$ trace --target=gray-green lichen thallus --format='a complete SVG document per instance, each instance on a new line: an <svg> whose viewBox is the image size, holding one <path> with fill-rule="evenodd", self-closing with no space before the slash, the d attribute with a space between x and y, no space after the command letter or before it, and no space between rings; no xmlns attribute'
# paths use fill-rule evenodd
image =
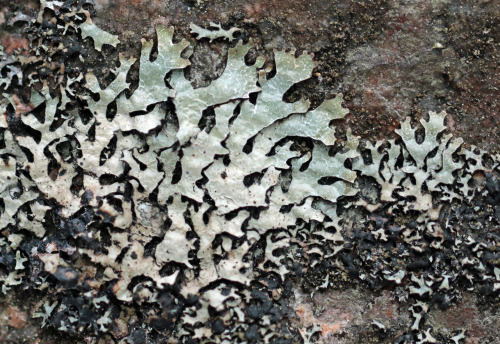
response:
<svg viewBox="0 0 500 344"><path fill-rule="evenodd" d="M207 86L195 88L186 76L193 42L173 40L174 29L157 24L155 41L143 41L140 59L116 53L106 78L85 66L86 55L120 50L120 38L96 27L87 10L78 4L42 0L40 17L25 24L32 37L33 56L8 56L2 52L2 73L0 172L0 286L4 295L19 287L40 296L37 308L30 316L40 318L40 326L70 333L77 338L106 338L114 342L139 343L143 333L151 343L268 343L316 342L325 329L317 324L306 328L292 320L293 291L301 287L310 292L362 285L376 292L388 288L398 302L407 303L411 318L404 332L399 334L395 343L463 343L468 336L464 328L438 332L425 320L431 307L447 308L459 300L462 291L477 292L498 303L500 288L499 240L497 227L500 219L499 157L466 145L446 132L446 112L432 112L418 124L408 119L395 131L400 138L375 142L361 141L348 130L345 135L336 135L335 124L346 116L341 94L313 108L308 100L286 102L283 97L292 86L310 78L316 63L308 53L273 51L273 60L258 56L251 64L244 60L254 46L237 41L229 44L224 72ZM210 30L191 25L197 39L235 41L234 34L242 30L213 23ZM371 325L382 340L392 325L384 319L374 319ZM75 55L84 64L50 70ZM25 113L17 112L20 93L31 106ZM139 76L135 82L129 77L134 67Z"/></svg>

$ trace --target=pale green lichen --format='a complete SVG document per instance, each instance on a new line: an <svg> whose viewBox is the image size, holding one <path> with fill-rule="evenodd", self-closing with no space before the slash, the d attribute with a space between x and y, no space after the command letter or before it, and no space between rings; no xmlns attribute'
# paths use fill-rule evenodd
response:
<svg viewBox="0 0 500 344"><path fill-rule="evenodd" d="M86 16L86 21L80 25L81 32L82 38L92 37L94 44L96 50L101 51L104 44L108 44L115 47L120 43L118 36L111 34L101 29L96 25L92 21L90 17L90 13L83 11Z"/></svg>
<svg viewBox="0 0 500 344"><path fill-rule="evenodd" d="M444 133L446 114L430 112L427 120L420 120L424 134L420 138L409 117L396 132L401 139L362 144L349 130L345 137L338 137L331 121L345 118L348 111L342 107L342 95L326 100L313 110L308 99L289 103L283 97L294 85L310 78L316 65L312 55L275 51L273 60L265 64L261 56L254 65L246 65L245 57L253 45L240 42L229 48L224 72L207 86L195 88L184 72L190 62L182 53L190 44L185 40L173 43L173 28L156 25L158 51L152 62L153 41L143 41L141 53L137 88L132 91L127 76L136 60L119 55L119 67L112 71L112 81L104 89L92 71L69 81L59 96L50 94L47 84L30 94L35 111L20 116L21 122L41 135L12 135L5 116L0 117L4 143L0 165L0 195L3 201L0 219L0 230L15 225L38 238L45 238L48 215L55 211L45 200L55 203L59 218L71 221L73 238L94 244L82 247L33 248L31 254L42 262L45 273L56 275L61 268L70 268L74 262L65 255L77 254L102 268L102 278L89 279L96 290L113 280L112 293L123 303L154 303L159 293L176 284L185 300L194 294L200 298L199 306L187 306L180 316L176 334L202 340L212 339L213 331L202 325L210 320L210 312L227 310L234 328L249 329L242 307L253 298L248 288L264 273L274 274L283 281L292 271L286 261L296 260L289 247L297 246L307 255L329 259L348 247L341 232L346 221L338 216L337 202L359 194L358 176L368 177L381 188L375 205L363 199L342 204L346 208L361 204L369 210L384 206L403 213L419 212L418 229L403 228L401 238L417 252L422 251L420 239L424 236L437 238L433 248L440 249L442 233L434 203L437 193L444 201L472 198L480 188L470 185L474 173L497 170L500 163L495 157L492 167L483 162L483 152L461 148L462 141ZM450 290L451 275L412 274L407 283L403 283L409 273L399 268L381 270L381 279L406 286L408 294L418 300L410 307L414 320L412 328L421 343L435 341L430 330L423 330L421 324L430 305L418 299L440 290ZM7 242L0 237L0 245L15 256L15 269L1 278L3 293L23 282L26 258L19 248L25 237L12 233ZM96 50L101 51L103 44L118 45L119 39L97 28L85 11L88 20L80 26L82 38L92 37ZM227 38L230 42L238 29L208 31L193 25L192 29L200 38ZM108 332L112 326L111 310L106 310L96 321L97 332ZM94 221L107 224L105 229L96 230L75 220L84 212L90 212ZM70 98L78 99L90 114L90 119L66 108ZM45 326L52 313L63 305L45 303L40 316ZM276 334L265 329L271 322L267 316L258 320L267 342ZM90 95L75 94L70 86L80 80ZM319 328L315 327L311 331L299 330L304 342L312 341ZM376 240L387 241L388 234L382 229L373 229L371 233ZM331 287L335 273L326 274L318 289ZM498 290L500 274L497 270L483 278L494 279ZM96 297L93 301L96 309L110 300ZM210 126L199 125L210 113L214 118ZM464 258L458 263L480 265L479 260ZM462 332L451 339L457 342L465 337ZM117 112L109 116L109 108L115 104ZM251 261L258 250L261 255L258 262ZM5 113L9 104L3 102L0 110ZM55 7L55 3L42 1L42 5ZM69 323L64 323L59 329L68 330ZM155 243L153 252L145 247ZM73 188L80 177L80 188ZM174 109L167 113L166 103Z"/></svg>

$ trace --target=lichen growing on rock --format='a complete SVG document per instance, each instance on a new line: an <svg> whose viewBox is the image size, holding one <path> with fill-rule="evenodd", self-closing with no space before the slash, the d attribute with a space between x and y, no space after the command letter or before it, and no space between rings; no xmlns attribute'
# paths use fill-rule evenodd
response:
<svg viewBox="0 0 500 344"><path fill-rule="evenodd" d="M18 286L42 294L36 316L41 318L42 325L77 335L101 336L107 334L114 340L135 341L139 333L147 333L155 343L169 338L185 342L286 342L315 341L321 327L304 328L293 323L286 311L294 289L301 285L312 292L357 283L376 291L386 287L394 290L395 299L408 303L413 320L397 343L425 343L440 340L457 342L465 338L464 332L436 334L424 319L435 303L445 309L459 298L461 290L479 290L497 303L500 290L499 237L490 227L499 222L499 158L461 146L463 142L444 133L446 114L430 112L419 127L407 119L396 132L400 139L373 143L361 141L349 132L338 136L333 124L347 115L340 95L313 108L308 100L285 101L285 94L297 84L310 78L316 63L308 53L273 51L274 60L258 57L250 63L244 59L254 46L237 42L228 48L225 71L207 86L195 88L186 76L188 40L173 41L173 28L156 25L156 42L143 40L140 60L119 55L106 79L86 69L60 75L57 87L36 67L40 60L10 60L25 67L30 97L30 109L24 113L16 112L16 90L11 83L3 83L1 166L0 278L3 294ZM120 40L91 24L89 13L80 7L56 2L41 2L53 17L52 26L41 16L26 28L44 37L69 37L76 42L90 35L96 53L103 54L103 45L117 46ZM479 228L475 233L462 219L465 211L457 201L476 206ZM43 64L51 56L66 56L69 47L37 45ZM129 80L135 63L139 64L136 83ZM374 322L382 332L386 330L380 319Z"/></svg>

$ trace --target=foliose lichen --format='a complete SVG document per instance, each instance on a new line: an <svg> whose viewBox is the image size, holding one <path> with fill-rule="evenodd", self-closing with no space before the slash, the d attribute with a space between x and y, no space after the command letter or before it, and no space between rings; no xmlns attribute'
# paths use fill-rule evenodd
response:
<svg viewBox="0 0 500 344"><path fill-rule="evenodd" d="M169 338L185 342L314 342L319 329L295 328L287 319L287 301L299 284L312 291L361 283L376 291L389 286L401 302L409 300L413 322L397 343L433 343L436 337L458 343L466 337L465 331L437 335L425 321L426 313L436 304L445 309L459 298L461 290L481 290L497 303L500 290L499 237L491 228L500 222L499 157L466 146L446 132L445 113L431 113L416 126L409 117L396 132L400 139L376 142L361 141L349 131L345 136L337 135L333 123L346 117L341 94L313 108L306 98L290 104L283 97L292 86L311 77L316 64L311 54L275 50L273 61L260 56L250 64L244 60L253 46L239 41L229 47L224 73L205 87L194 88L183 72L191 64L185 50L193 43L173 40L174 29L156 25L156 42L143 40L140 61L120 55L105 82L93 72L82 68L63 73L47 61L58 59L61 66L69 56L84 51L79 42L90 36L96 53L103 54L105 44L119 49L119 38L99 29L82 6L42 0L42 12L51 14L26 24L37 54L31 57L10 56L1 63L9 77L2 82L0 192L0 279L3 293L19 287L40 292L40 325L75 334L109 335L115 340L129 339L145 331L157 342ZM204 31L193 25L199 39L233 38L234 30ZM30 110L23 113L18 110L18 83L28 86ZM128 76L138 62L138 81L133 85ZM476 204L476 214L463 218L470 204ZM366 196L366 183L374 184L374 195ZM357 221L349 222L348 211L360 213ZM54 43L63 36L67 43Z"/></svg>

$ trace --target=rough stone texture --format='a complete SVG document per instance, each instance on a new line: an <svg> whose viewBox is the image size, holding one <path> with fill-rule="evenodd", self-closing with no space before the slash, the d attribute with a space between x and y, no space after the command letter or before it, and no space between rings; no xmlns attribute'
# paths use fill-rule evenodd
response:
<svg viewBox="0 0 500 344"><path fill-rule="evenodd" d="M462 301L455 305L449 311L444 311L437 309L430 313L429 318L430 323L434 325L436 329L454 329L463 328L467 329L469 336L468 343L478 344L481 343L498 343L500 336L500 330L498 325L499 319L496 309L490 305L485 304L479 299L473 295L464 293Z"/></svg>
<svg viewBox="0 0 500 344"><path fill-rule="evenodd" d="M456 136L463 137L465 142L493 152L499 152L499 100L500 74L498 67L500 28L500 4L496 1L459 0L413 1L288 1L194 1L140 1L97 0L95 21L100 27L120 36L122 43L119 50L129 49L129 55L138 55L141 37L153 38L154 24L159 22L178 27L177 37L188 37L190 21L205 26L211 21L221 22L224 27L236 26L244 29L244 38L252 37L262 50L276 48L306 50L313 53L319 62L315 80L309 81L290 94L291 98L308 97L318 100L342 92L350 111L348 124L355 134L371 139L396 137L393 132L408 114L417 120L430 110L446 110L449 114L447 123ZM377 293L355 288L316 293L312 298L296 293L293 309L298 321L306 326L321 323L321 331L318 335L323 342L353 343L390 342L411 323L407 305L396 302L389 292L383 290ZM428 319L436 328L454 329L468 327L471 343L499 343L497 310L484 304L474 295L465 295L461 302L444 312L433 308ZM38 322L28 317L30 306L17 303L0 305L0 342L5 343L32 343L35 336L40 343L68 342L55 334L40 331ZM196 84L201 86L218 75L224 67L220 57L227 45L219 43L197 45L198 54L191 68ZM28 40L14 27L1 26L0 42L8 53L17 49L28 50ZM8 1L0 1L0 24L17 11L29 13L38 9L37 1L19 1L15 5ZM375 319L389 328L390 333L362 326ZM30 110L20 108L19 114Z"/></svg>
<svg viewBox="0 0 500 344"><path fill-rule="evenodd" d="M318 323L321 328L319 334L319 343L391 343L391 333L403 332L411 322L410 314L404 306L395 304L388 291L382 291L377 294L358 288L343 290L335 290L316 293L312 298L308 296L297 293L294 308L299 321L307 327ZM372 322L378 322L387 329L381 329Z"/></svg>

